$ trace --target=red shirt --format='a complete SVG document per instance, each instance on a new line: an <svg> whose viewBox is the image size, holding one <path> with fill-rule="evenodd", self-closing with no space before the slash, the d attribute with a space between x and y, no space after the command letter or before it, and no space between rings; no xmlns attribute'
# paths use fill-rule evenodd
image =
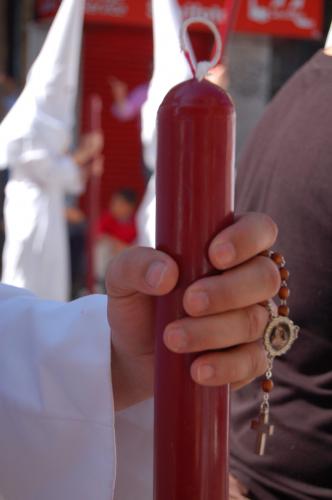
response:
<svg viewBox="0 0 332 500"><path fill-rule="evenodd" d="M125 221L118 220L108 212L104 212L106 213L102 214L98 224L98 230L99 234L103 234L117 239L124 243L129 244L133 243L136 238L137 234L136 228L135 221L133 217Z"/></svg>

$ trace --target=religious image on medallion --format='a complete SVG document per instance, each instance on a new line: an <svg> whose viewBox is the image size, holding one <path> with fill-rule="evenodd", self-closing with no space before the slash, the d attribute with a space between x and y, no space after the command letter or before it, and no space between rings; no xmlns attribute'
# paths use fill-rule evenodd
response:
<svg viewBox="0 0 332 500"><path fill-rule="evenodd" d="M290 336L290 333L288 325L280 324L279 323L272 331L270 337L270 341L272 346L275 351L279 351L284 348L287 344L289 340Z"/></svg>
<svg viewBox="0 0 332 500"><path fill-rule="evenodd" d="M281 317L279 316L274 318L269 324L265 332L264 337L264 343L266 348L271 357L279 356L283 354L288 351L296 339L298 335L299 328L287 317Z"/></svg>

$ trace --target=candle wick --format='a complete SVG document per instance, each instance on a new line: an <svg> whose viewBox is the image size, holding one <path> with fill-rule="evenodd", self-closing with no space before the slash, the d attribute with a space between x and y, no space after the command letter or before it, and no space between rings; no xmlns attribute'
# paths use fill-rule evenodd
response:
<svg viewBox="0 0 332 500"><path fill-rule="evenodd" d="M220 61L221 57L222 42L220 33L213 22L203 17L190 17L184 21L181 28L180 39L181 48L187 60L194 77L196 77L200 82L207 75L209 70L213 68ZM205 24L212 32L215 39L215 52L213 58L209 61L201 61L197 62L188 33L188 27L193 24Z"/></svg>

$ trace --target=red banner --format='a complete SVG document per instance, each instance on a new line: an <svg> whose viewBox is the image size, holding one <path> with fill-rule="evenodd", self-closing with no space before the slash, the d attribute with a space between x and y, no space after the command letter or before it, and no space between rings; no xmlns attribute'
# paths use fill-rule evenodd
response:
<svg viewBox="0 0 332 500"><path fill-rule="evenodd" d="M310 38L318 38L322 36L323 13L324 9L323 0L241 0L235 30L240 32L268 34L287 37ZM148 26L151 22L151 9L150 0L86 0L86 17L88 22L102 22L140 26ZM179 0L185 18L193 16L205 16L219 25L224 23L226 18L224 6L225 0ZM37 18L47 18L54 15L61 0L36 0Z"/></svg>

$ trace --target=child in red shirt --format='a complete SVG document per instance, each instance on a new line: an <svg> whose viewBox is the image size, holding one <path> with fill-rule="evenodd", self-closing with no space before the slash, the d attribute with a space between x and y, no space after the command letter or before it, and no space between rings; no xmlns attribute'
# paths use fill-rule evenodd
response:
<svg viewBox="0 0 332 500"><path fill-rule="evenodd" d="M108 262L114 256L135 242L137 234L135 219L135 212L137 200L136 193L130 189L124 188L113 193L110 199L108 210L103 213L98 222L98 240L96 248L95 263L97 277L98 283L103 282Z"/></svg>
<svg viewBox="0 0 332 500"><path fill-rule="evenodd" d="M108 237L111 241L117 245L126 247L134 242L137 234L134 216L136 205L136 193L129 189L122 189L112 194L110 201L108 210L101 215L98 225L98 231L99 235Z"/></svg>

